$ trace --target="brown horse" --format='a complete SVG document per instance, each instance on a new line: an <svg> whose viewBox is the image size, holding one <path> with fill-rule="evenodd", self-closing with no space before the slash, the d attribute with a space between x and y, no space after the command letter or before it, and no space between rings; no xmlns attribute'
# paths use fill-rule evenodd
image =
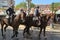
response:
<svg viewBox="0 0 60 40"><path fill-rule="evenodd" d="M22 14L18 14L20 15L16 15L16 16L11 24L8 23L8 19L6 18L2 18L1 21L1 28L2 36L4 36L3 31L5 31L6 33L6 28L9 26L11 26L13 29L14 36L13 34L12 39L15 35L17 37L19 25L20 25L20 21L22 16ZM4 26L5 24L5 28ZM3 29L4 29L5 30L3 30Z"/></svg>
<svg viewBox="0 0 60 40"><path fill-rule="evenodd" d="M47 15L42 15L42 16L41 15L39 19L34 21L32 20L33 19L33 16L29 16L26 18L26 26L23 32L23 37L25 35L26 32L30 36L30 32L29 31L30 31L30 29L33 25L34 27L39 27L40 28L39 37L39 38L43 29L44 37L45 37L46 26L47 26L48 21L49 21L50 17L47 16ZM41 23L40 25L39 23ZM40 21L40 22L39 21ZM39 25L38 24L39 24Z"/></svg>

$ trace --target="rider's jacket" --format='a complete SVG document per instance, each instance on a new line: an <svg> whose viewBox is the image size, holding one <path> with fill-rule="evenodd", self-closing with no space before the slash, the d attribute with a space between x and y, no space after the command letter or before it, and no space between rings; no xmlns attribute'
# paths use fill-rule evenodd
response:
<svg viewBox="0 0 60 40"><path fill-rule="evenodd" d="M11 16L12 15L15 13L14 10L15 9L9 8L6 10L7 15Z"/></svg>
<svg viewBox="0 0 60 40"><path fill-rule="evenodd" d="M35 11L34 15L38 16L39 12L39 9L35 9Z"/></svg>

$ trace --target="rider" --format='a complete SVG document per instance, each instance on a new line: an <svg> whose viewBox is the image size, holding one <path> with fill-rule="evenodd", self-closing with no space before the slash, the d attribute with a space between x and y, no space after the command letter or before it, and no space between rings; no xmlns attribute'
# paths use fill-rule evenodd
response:
<svg viewBox="0 0 60 40"><path fill-rule="evenodd" d="M24 9L20 9L21 15L21 19L24 23L25 20L24 20L26 16L26 11L25 13Z"/></svg>
<svg viewBox="0 0 60 40"><path fill-rule="evenodd" d="M39 6L38 5L35 9L34 14L34 20L38 20L40 16Z"/></svg>
<svg viewBox="0 0 60 40"><path fill-rule="evenodd" d="M6 11L7 15L9 16L8 21L8 23L11 23L13 21L13 17L14 13L15 13L13 8L11 7L13 6L9 7Z"/></svg>
<svg viewBox="0 0 60 40"><path fill-rule="evenodd" d="M39 12L39 6L37 6L35 10L35 16L37 16L38 17L40 13Z"/></svg>

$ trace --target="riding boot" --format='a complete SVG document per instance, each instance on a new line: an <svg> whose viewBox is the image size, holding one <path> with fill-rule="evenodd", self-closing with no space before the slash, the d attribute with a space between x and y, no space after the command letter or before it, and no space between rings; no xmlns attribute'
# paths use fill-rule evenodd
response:
<svg viewBox="0 0 60 40"><path fill-rule="evenodd" d="M10 24L10 16L8 19L8 23Z"/></svg>
<svg viewBox="0 0 60 40"><path fill-rule="evenodd" d="M12 23L15 17L15 15L12 15Z"/></svg>
<svg viewBox="0 0 60 40"><path fill-rule="evenodd" d="M10 19L11 17L10 22L11 23L12 23L14 18L13 19L13 15L11 15Z"/></svg>

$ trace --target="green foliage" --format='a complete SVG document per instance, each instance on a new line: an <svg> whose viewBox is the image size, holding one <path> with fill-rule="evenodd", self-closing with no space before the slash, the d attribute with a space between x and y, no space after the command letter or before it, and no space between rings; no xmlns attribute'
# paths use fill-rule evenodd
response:
<svg viewBox="0 0 60 40"><path fill-rule="evenodd" d="M21 4L16 5L16 8L27 8L26 3L24 2L19 3ZM35 4L31 3L31 8L35 6Z"/></svg>
<svg viewBox="0 0 60 40"><path fill-rule="evenodd" d="M57 8L60 7L60 3L58 2L58 3L53 3L53 4L51 4L51 8L49 9L54 10L54 8ZM53 8L53 9L52 9Z"/></svg>
<svg viewBox="0 0 60 40"><path fill-rule="evenodd" d="M50 7L54 6L54 8L56 8L60 7L60 3L55 3L50 5L52 6Z"/></svg>
<svg viewBox="0 0 60 40"><path fill-rule="evenodd" d="M60 3L54 3L54 7L56 8L60 6Z"/></svg>
<svg viewBox="0 0 60 40"><path fill-rule="evenodd" d="M35 7L35 4L31 3L31 8Z"/></svg>
<svg viewBox="0 0 60 40"><path fill-rule="evenodd" d="M26 8L26 4L27 3L23 2L17 5L16 4L16 8Z"/></svg>

